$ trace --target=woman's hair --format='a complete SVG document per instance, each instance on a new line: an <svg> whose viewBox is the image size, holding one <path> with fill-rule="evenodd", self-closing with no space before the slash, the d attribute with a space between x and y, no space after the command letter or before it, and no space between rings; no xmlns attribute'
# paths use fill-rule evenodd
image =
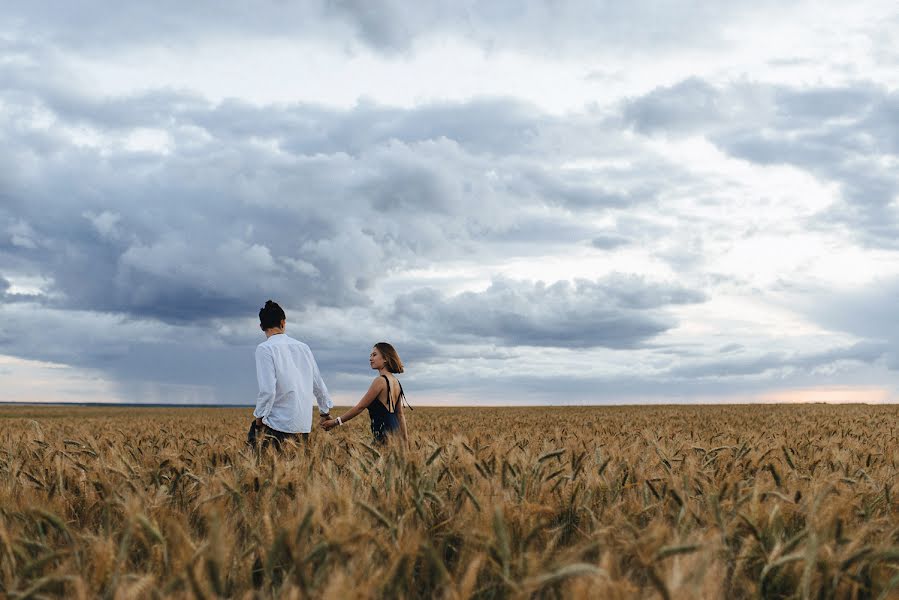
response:
<svg viewBox="0 0 899 600"><path fill-rule="evenodd" d="M385 360L387 370L391 373L403 373L404 369L403 364L397 352L393 346L386 342L379 342L374 345Z"/></svg>
<svg viewBox="0 0 899 600"><path fill-rule="evenodd" d="M263 330L267 329L280 327L281 321L286 319L286 316L282 308L275 302L271 300L268 300L263 308L259 312L260 325Z"/></svg>

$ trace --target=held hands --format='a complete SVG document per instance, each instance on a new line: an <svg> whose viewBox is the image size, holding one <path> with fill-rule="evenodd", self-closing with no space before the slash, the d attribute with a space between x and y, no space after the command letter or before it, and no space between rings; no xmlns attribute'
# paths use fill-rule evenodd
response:
<svg viewBox="0 0 899 600"><path fill-rule="evenodd" d="M320 415L320 426L327 431L338 425L337 419L332 419L330 413L324 413Z"/></svg>

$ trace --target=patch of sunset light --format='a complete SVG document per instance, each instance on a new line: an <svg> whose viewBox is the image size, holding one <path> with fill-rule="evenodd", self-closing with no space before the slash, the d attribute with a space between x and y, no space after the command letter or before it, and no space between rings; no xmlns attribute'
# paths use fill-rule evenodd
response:
<svg viewBox="0 0 899 600"><path fill-rule="evenodd" d="M757 396L756 402L768 403L863 403L874 404L893 403L899 401L899 395L893 390L887 388L872 386L845 386L843 387L818 387L782 390L764 393Z"/></svg>

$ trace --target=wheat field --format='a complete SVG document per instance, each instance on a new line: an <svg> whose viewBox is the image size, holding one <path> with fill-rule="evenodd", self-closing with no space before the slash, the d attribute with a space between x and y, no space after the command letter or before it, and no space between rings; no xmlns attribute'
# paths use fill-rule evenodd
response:
<svg viewBox="0 0 899 600"><path fill-rule="evenodd" d="M259 455L244 445L250 409L0 407L0 596L10 598L569 598L899 598L899 442L899 406L766 405L549 408L419 408L408 415L412 448L372 448L365 418L332 432L314 431L307 447Z"/></svg>

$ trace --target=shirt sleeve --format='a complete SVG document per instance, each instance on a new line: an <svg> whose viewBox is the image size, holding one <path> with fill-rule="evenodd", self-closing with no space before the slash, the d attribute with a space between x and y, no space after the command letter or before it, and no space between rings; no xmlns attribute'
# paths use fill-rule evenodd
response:
<svg viewBox="0 0 899 600"><path fill-rule="evenodd" d="M310 350L310 358L313 369L313 393L317 401L320 413L325 414L329 413L333 406L333 402L330 396L313 355Z"/></svg>
<svg viewBox="0 0 899 600"><path fill-rule="evenodd" d="M273 356L262 347L257 347L255 354L256 370L259 389L254 416L258 418L264 418L268 416L275 398L276 384L276 377Z"/></svg>

